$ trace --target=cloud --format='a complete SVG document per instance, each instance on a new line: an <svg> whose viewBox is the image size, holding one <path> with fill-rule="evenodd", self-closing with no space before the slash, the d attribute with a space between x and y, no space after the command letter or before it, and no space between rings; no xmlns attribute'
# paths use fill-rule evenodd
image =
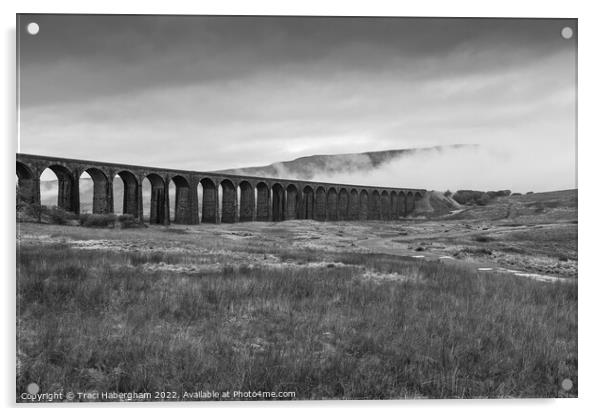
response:
<svg viewBox="0 0 602 416"><path fill-rule="evenodd" d="M21 71L20 152L206 171L267 164L314 154L335 154L471 142L501 149L513 160L521 160L524 154L547 156L522 161L538 173L554 170L545 186L553 186L574 168L575 126L575 43L564 41L557 32L572 21L543 20L409 19L191 18L65 17L58 19L46 15L39 20L44 36L25 38L21 44ZM434 175L433 188L447 188L446 175ZM451 156L447 156L435 166L447 165ZM467 165L479 164L467 154ZM483 153L478 160L496 161ZM425 172L439 172L438 167L429 166ZM430 183L424 175L422 183Z"/></svg>

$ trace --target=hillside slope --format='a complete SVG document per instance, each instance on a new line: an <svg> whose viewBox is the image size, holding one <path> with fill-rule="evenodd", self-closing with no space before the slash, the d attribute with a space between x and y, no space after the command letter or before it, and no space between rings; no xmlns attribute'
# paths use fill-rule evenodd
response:
<svg viewBox="0 0 602 416"><path fill-rule="evenodd" d="M372 152L326 155L315 155L303 157L288 161L273 163L269 165L222 170L217 172L229 173L241 175L260 176L305 180L311 180L317 176L363 172L370 172L395 159L418 155L427 156L431 154L435 155L445 151L454 150L464 148L475 147L477 145L457 144L448 146L437 146L425 148L397 149Z"/></svg>

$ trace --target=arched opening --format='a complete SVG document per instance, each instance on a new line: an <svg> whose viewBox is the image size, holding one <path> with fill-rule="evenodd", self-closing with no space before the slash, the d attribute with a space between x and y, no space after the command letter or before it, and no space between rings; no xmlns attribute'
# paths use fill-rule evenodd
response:
<svg viewBox="0 0 602 416"><path fill-rule="evenodd" d="M256 187L257 200L256 207L256 221L269 221L270 217L269 213L270 201L270 194L268 186L263 182L259 182Z"/></svg>
<svg viewBox="0 0 602 416"><path fill-rule="evenodd" d="M286 187L286 213L285 218L288 220L292 220L297 219L297 207L299 202L298 199L298 191L296 185L291 184Z"/></svg>
<svg viewBox="0 0 602 416"><path fill-rule="evenodd" d="M360 206L359 201L359 195L357 190L356 189L352 189L350 193L349 203L348 210L348 216L350 220L358 220L359 218L359 210Z"/></svg>
<svg viewBox="0 0 602 416"><path fill-rule="evenodd" d="M221 191L221 222L226 223L234 223L236 220L236 213L237 209L236 205L237 201L237 194L236 189L233 183L230 180L226 179L220 183Z"/></svg>
<svg viewBox="0 0 602 416"><path fill-rule="evenodd" d="M389 220L390 218L390 197L388 192L386 191L382 191L381 196L381 219L384 220Z"/></svg>
<svg viewBox="0 0 602 416"><path fill-rule="evenodd" d="M142 193L142 197L141 201L142 205L142 220L145 222L150 222L151 198L152 190L152 186L150 180L146 177L144 177L141 183Z"/></svg>
<svg viewBox="0 0 602 416"><path fill-rule="evenodd" d="M303 190L301 215L301 219L314 219L314 194L313 190L311 186L305 186Z"/></svg>
<svg viewBox="0 0 602 416"><path fill-rule="evenodd" d="M380 195L378 191L374 190L370 195L369 201L368 218L370 220L379 220L381 217L381 199Z"/></svg>
<svg viewBox="0 0 602 416"><path fill-rule="evenodd" d="M273 221L283 221L285 218L285 197L284 188L279 184L277 183L272 186L272 217Z"/></svg>
<svg viewBox="0 0 602 416"><path fill-rule="evenodd" d="M338 219L337 212L337 192L335 188L329 188L327 196L327 219L330 221L335 221Z"/></svg>
<svg viewBox="0 0 602 416"><path fill-rule="evenodd" d="M326 213L326 190L321 186L317 188L315 198L315 219L319 221L325 221L327 216Z"/></svg>
<svg viewBox="0 0 602 416"><path fill-rule="evenodd" d="M359 212L358 219L363 220L367 220L368 218L369 206L369 196L367 191L365 190L360 191Z"/></svg>
<svg viewBox="0 0 602 416"><path fill-rule="evenodd" d="M175 175L170 179L169 184L170 217L170 220L177 224L187 224L191 223L191 216L190 199L191 195L189 182L186 178L180 175Z"/></svg>
<svg viewBox="0 0 602 416"><path fill-rule="evenodd" d="M390 198L390 217L393 221L398 219L398 197L396 192L392 190Z"/></svg>
<svg viewBox="0 0 602 416"><path fill-rule="evenodd" d="M87 168L79 177L80 212L91 212L97 214L113 213L113 200L112 183L104 172L97 168Z"/></svg>
<svg viewBox="0 0 602 416"><path fill-rule="evenodd" d="M201 195L202 195L201 221L204 223L211 223L215 224L218 220L218 192L217 188L215 184L211 179L207 178L203 178L200 182L202 189Z"/></svg>
<svg viewBox="0 0 602 416"><path fill-rule="evenodd" d="M139 217L139 186L137 178L133 173L124 170L117 173L113 179L113 192L114 212L117 214L129 214L137 218Z"/></svg>
<svg viewBox="0 0 602 416"><path fill-rule="evenodd" d="M50 168L46 168L42 173L40 177L40 201L41 205L49 207L52 206L59 206L59 179L57 174Z"/></svg>
<svg viewBox="0 0 602 416"><path fill-rule="evenodd" d="M253 221L254 212L255 208L255 193L253 188L248 181L243 181L239 184L240 194L240 208L239 221L244 222Z"/></svg>
<svg viewBox="0 0 602 416"><path fill-rule="evenodd" d="M202 206L203 192L203 188L200 181L196 183L197 189L197 209L196 213L198 217L198 222L196 223L201 223L202 221Z"/></svg>
<svg viewBox="0 0 602 416"><path fill-rule="evenodd" d="M94 203L94 182L88 172L84 171L80 176L78 180L79 201L80 205L80 213L85 214L93 213Z"/></svg>
<svg viewBox="0 0 602 416"><path fill-rule="evenodd" d="M70 211L75 213L79 213L79 194L77 191L77 183L72 173L65 167L61 165L51 165L43 171L40 177L40 201L42 205L49 206L57 206L65 210Z"/></svg>
<svg viewBox="0 0 602 416"><path fill-rule="evenodd" d="M123 208L125 185L123 181L119 175L115 174L112 179L113 197L113 213L119 215L123 214Z"/></svg>
<svg viewBox="0 0 602 416"><path fill-rule="evenodd" d="M338 219L341 220L348 220L348 210L349 198L347 190L343 188L339 191L338 200Z"/></svg>
<svg viewBox="0 0 602 416"><path fill-rule="evenodd" d="M17 189L17 202L23 202L31 204L36 203L38 198L37 182L34 177L33 171L26 165L18 161L16 163Z"/></svg>
<svg viewBox="0 0 602 416"><path fill-rule="evenodd" d="M168 219L166 209L166 189L164 180L157 174L151 173L144 178L142 188L144 204L144 212L149 212L148 219L149 223L154 224L165 224Z"/></svg>
<svg viewBox="0 0 602 416"><path fill-rule="evenodd" d="M167 193L169 204L169 215L170 223L174 222L175 220L175 204L174 202L176 198L176 186L172 179L170 178L169 180L168 178Z"/></svg>

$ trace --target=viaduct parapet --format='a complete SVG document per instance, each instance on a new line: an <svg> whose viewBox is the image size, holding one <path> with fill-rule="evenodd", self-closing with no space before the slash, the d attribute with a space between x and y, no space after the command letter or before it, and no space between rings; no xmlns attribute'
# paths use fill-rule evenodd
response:
<svg viewBox="0 0 602 416"><path fill-rule="evenodd" d="M155 224L170 225L170 207L169 186L172 181L175 186L175 210L173 222L181 224L216 223L229 223L249 221L279 221L297 219L312 219L320 221L395 220L406 216L414 210L415 201L423 197L426 191L422 189L375 187L258 177L128 165L18 153L16 157L16 169L20 198L28 203L40 204L40 175L47 168L54 172L58 180L58 195L57 206L71 212L80 213L79 177L86 171L93 180L93 213L114 213L113 181L118 175L123 182L123 212ZM142 182L146 179L150 182L150 212L143 212Z"/></svg>

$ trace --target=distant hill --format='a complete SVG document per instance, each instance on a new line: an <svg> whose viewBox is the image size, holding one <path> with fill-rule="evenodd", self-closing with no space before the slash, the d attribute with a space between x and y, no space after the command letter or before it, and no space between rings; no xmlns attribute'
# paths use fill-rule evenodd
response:
<svg viewBox="0 0 602 416"><path fill-rule="evenodd" d="M315 177L349 173L368 172L377 169L381 166L396 159L419 155L427 156L431 154L436 154L450 150L457 150L463 148L475 148L479 145L461 144L438 146L423 148L399 149L372 152L326 155L315 155L303 157L288 161L273 163L269 165L222 170L218 172L242 175L259 176L306 180L311 180Z"/></svg>

